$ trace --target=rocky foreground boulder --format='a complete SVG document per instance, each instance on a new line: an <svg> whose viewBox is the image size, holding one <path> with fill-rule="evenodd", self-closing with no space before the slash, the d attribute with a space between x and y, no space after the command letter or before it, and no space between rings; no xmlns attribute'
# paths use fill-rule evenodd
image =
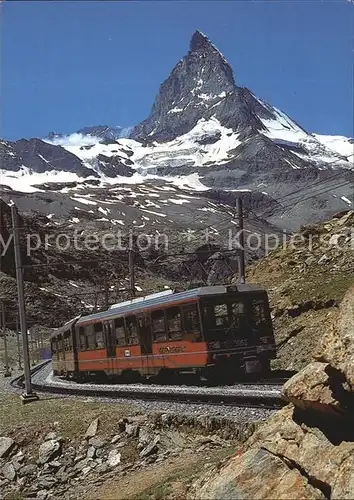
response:
<svg viewBox="0 0 354 500"><path fill-rule="evenodd" d="M283 388L283 395L291 403L275 414L266 422L260 426L247 442L244 449L197 480L190 491L190 498L208 499L350 499L354 497L354 298L354 286L346 294L341 304L338 319L331 329L323 332L323 338L314 355L314 360L285 384Z"/></svg>

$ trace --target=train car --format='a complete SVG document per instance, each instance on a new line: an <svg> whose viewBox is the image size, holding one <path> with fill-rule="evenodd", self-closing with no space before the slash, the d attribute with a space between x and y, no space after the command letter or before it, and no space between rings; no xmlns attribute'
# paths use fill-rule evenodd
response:
<svg viewBox="0 0 354 500"><path fill-rule="evenodd" d="M113 305L106 311L76 318L54 332L52 340L54 374L72 376L78 378L95 374L120 375L126 380L136 380L140 377L171 373L192 372L211 380L221 377L232 379L243 373L261 373L269 370L270 360L275 357L275 344L267 294L265 290L253 284L208 286L176 293L171 290Z"/></svg>
<svg viewBox="0 0 354 500"><path fill-rule="evenodd" d="M78 373L78 355L76 342L75 325L80 316L78 316L68 322L60 328L55 330L51 337L51 345L52 363L53 375L74 375Z"/></svg>

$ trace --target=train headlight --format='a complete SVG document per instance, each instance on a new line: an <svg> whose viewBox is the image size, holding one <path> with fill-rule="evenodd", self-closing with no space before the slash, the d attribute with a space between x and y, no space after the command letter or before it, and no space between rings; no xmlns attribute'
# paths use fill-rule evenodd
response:
<svg viewBox="0 0 354 500"><path fill-rule="evenodd" d="M262 344L268 344L270 340L269 337L262 337L259 339Z"/></svg>

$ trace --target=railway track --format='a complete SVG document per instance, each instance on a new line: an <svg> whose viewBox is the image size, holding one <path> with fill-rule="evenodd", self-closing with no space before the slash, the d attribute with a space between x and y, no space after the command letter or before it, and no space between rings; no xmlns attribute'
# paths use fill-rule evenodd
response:
<svg viewBox="0 0 354 500"><path fill-rule="evenodd" d="M51 375L51 363L47 361L31 369L33 391L74 396L87 396L100 398L154 401L164 401L180 403L199 403L270 409L278 409L287 404L281 395L280 387L281 379L275 379L273 384L268 378L266 382L259 382L255 384L249 384L243 383L232 386L210 387L131 384L107 384L79 383L66 380L55 380ZM18 389L24 389L24 375L12 380L12 386Z"/></svg>

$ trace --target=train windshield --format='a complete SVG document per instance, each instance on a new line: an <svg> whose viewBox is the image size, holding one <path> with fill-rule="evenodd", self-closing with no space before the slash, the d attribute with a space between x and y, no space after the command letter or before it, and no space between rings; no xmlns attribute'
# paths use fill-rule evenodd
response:
<svg viewBox="0 0 354 500"><path fill-rule="evenodd" d="M267 300L262 297L255 299L247 299L241 298L218 301L209 302L202 305L203 320L205 340L233 340L249 337L254 334L259 334L265 329L269 328L269 312Z"/></svg>

